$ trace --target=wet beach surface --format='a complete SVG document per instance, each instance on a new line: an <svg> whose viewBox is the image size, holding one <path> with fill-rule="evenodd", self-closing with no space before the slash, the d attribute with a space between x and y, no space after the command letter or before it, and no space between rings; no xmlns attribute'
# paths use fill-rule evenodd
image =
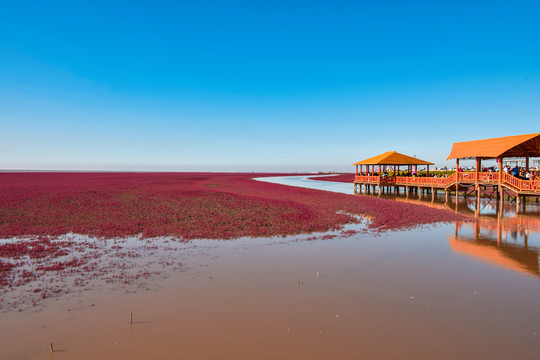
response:
<svg viewBox="0 0 540 360"><path fill-rule="evenodd" d="M131 258L134 270L152 273L151 277L127 284L90 282L86 290L48 299L38 306L0 312L0 359L44 359L50 357L49 343L54 343L53 359L179 358L292 359L365 358L388 359L535 359L540 348L540 278L538 264L540 245L540 207L533 203L517 212L515 204L504 204L502 210L496 202L482 201L479 210L475 201L445 202L440 197L424 204L469 214L476 221L423 226L417 229L376 234L362 231L351 235L336 231L336 237L298 236L227 240L196 240L186 243L155 239L148 249L141 248L140 239L124 240L139 256ZM346 229L362 229L366 225L349 225ZM421 200L410 197L396 200L411 202Z"/></svg>

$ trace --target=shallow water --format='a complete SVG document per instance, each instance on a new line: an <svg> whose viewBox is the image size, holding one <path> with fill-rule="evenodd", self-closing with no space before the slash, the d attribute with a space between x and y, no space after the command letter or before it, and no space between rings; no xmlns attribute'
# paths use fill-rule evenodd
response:
<svg viewBox="0 0 540 360"><path fill-rule="evenodd" d="M325 181L309 180L310 178L323 177L327 177L330 175L311 175L309 176L287 176L267 177L255 178L255 180L291 186L302 187L312 189L328 191L347 194L354 194L354 189L351 183Z"/></svg>
<svg viewBox="0 0 540 360"><path fill-rule="evenodd" d="M540 250L540 222L533 204L519 215L511 203L498 212L499 207L481 203L480 212L469 202L443 204L434 202L429 206L443 206L476 215L476 222L438 225L409 231L385 233L379 236L360 233L350 237L308 241L305 237L216 241L197 240L183 245L173 255L183 264L179 272L163 269L165 276L156 278L148 290L132 292L129 286L114 290L96 287L76 296L61 296L46 303L41 311L6 312L0 315L0 359L43 359L49 357L49 342L55 347L52 359L146 359L151 358L228 359L359 359L536 359L540 346L540 277L538 267L538 254ZM134 323L130 324L131 311Z"/></svg>

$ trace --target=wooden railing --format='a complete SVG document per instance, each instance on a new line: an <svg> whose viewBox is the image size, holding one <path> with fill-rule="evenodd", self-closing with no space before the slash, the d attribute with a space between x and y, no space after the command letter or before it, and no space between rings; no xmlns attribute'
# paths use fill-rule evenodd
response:
<svg viewBox="0 0 540 360"><path fill-rule="evenodd" d="M398 177L390 176L386 177L358 175L355 177L355 181L367 183L380 183L381 185L388 184L393 184L419 186L429 186L444 187L454 182L455 182L456 177L455 173L446 178L422 177L408 177L396 176Z"/></svg>
<svg viewBox="0 0 540 360"><path fill-rule="evenodd" d="M479 181L484 182L498 182L499 178L499 173L497 172L480 172L479 174L478 172Z"/></svg>
<svg viewBox="0 0 540 360"><path fill-rule="evenodd" d="M447 178L442 178L422 177L398 177L397 179L397 183L408 185L434 186L443 186L447 184L448 183Z"/></svg>
<svg viewBox="0 0 540 360"><path fill-rule="evenodd" d="M394 184L396 181L396 177L392 176L372 176L360 175L356 175L355 177L355 181L366 182L371 182L385 184Z"/></svg>
<svg viewBox="0 0 540 360"><path fill-rule="evenodd" d="M376 176L356 175L355 181L385 185L390 184L433 187L447 187L456 181L456 177L461 182L476 183L476 172L461 172L459 173L454 173L448 177L444 178L426 177L413 177L391 176ZM507 173L502 173L502 182L519 191L525 191L540 192L540 180L523 180L515 177ZM478 181L484 183L499 183L499 173L495 172L478 172Z"/></svg>
<svg viewBox="0 0 540 360"><path fill-rule="evenodd" d="M540 180L523 180L515 177L507 173L503 173L503 182L509 184L517 190L522 191L527 191L540 192Z"/></svg>
<svg viewBox="0 0 540 360"><path fill-rule="evenodd" d="M380 181L380 176L359 175L358 175L355 176L355 181L366 182L372 182L379 183Z"/></svg>
<svg viewBox="0 0 540 360"><path fill-rule="evenodd" d="M499 176L500 175L496 172L479 172L478 175L478 180L481 182L498 182ZM459 172L458 175L459 181L464 182L468 182L475 183L476 181L476 173L474 172Z"/></svg>
<svg viewBox="0 0 540 360"><path fill-rule="evenodd" d="M521 180L521 185L520 189L523 191L529 191L540 192L540 180Z"/></svg>
<svg viewBox="0 0 540 360"><path fill-rule="evenodd" d="M475 182L476 178L476 174L473 172L459 172L458 175L458 179L461 181L471 182Z"/></svg>
<svg viewBox="0 0 540 360"><path fill-rule="evenodd" d="M446 187L456 182L456 177L461 182L472 183L476 183L476 172L455 173L445 178L425 177L377 176L356 175L355 181L367 183L373 183L382 185L389 184L432 187ZM507 173L502 173L502 182L519 191L525 191L540 192L540 180L522 180ZM499 183L499 173L495 172L478 172L478 181L482 183Z"/></svg>
<svg viewBox="0 0 540 360"><path fill-rule="evenodd" d="M503 183L506 183L519 190L520 188L520 179L517 178L507 173L503 173L503 180L502 178Z"/></svg>

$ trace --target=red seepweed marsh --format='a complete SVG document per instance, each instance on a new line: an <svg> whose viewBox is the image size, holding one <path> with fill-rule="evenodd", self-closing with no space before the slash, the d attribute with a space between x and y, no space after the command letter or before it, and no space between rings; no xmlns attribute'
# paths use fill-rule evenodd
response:
<svg viewBox="0 0 540 360"><path fill-rule="evenodd" d="M49 355L49 343L54 344L53 358L238 358L326 359L331 358L488 358L519 357L537 352L540 314L536 306L540 293L538 274L530 260L540 247L534 208L519 218L533 218L527 223L520 219L521 229L510 228L508 219L499 244L487 217L480 223L460 213L374 197L346 195L256 181L252 178L279 174L194 173L0 173L0 251L1 297L0 358L42 358ZM489 249L490 259L480 259L472 249ZM527 249L520 246L526 235Z"/></svg>

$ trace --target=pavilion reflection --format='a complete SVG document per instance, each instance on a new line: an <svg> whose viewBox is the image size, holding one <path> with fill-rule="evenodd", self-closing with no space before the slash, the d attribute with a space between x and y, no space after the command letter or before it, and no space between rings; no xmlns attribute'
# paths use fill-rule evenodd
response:
<svg viewBox="0 0 540 360"><path fill-rule="evenodd" d="M453 204L456 212L468 214L474 217L474 222L456 222L454 234L446 234L452 250L472 257L478 260L486 262L508 269L540 277L539 255L540 251L537 240L540 236L540 207L535 204L530 204L518 210L514 205L504 202L479 201L476 199Z"/></svg>
<svg viewBox="0 0 540 360"><path fill-rule="evenodd" d="M456 222L454 234L446 234L451 250L474 258L478 260L496 265L500 267L536 276L540 276L539 256L540 250L537 246L529 246L529 236L534 229L523 227L516 227L516 221L505 221L501 219L494 221L490 219L476 219L474 223Z"/></svg>
<svg viewBox="0 0 540 360"><path fill-rule="evenodd" d="M471 198L460 199L452 198L448 200L443 196L431 196L427 198L405 196L399 193L387 197L397 201L420 204L434 208L449 210L470 216L471 221L464 221L456 222L454 234L447 234L447 239L452 251L471 257L480 261L487 262L501 267L533 276L540 277L539 257L540 253L540 204L533 203L525 204L518 209L515 204L509 202Z"/></svg>

